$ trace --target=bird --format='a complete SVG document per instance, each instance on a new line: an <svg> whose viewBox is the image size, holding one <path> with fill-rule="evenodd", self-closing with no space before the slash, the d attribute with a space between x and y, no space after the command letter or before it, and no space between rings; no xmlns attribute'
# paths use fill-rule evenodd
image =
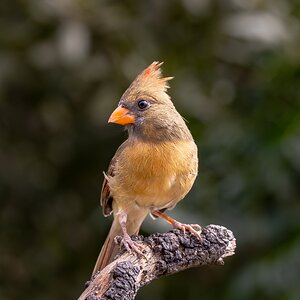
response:
<svg viewBox="0 0 300 300"><path fill-rule="evenodd" d="M96 262L92 275L100 271L109 264L120 250L120 246L115 243L115 236L122 236L121 242L128 251L132 251L138 255L143 255L139 244L131 239L131 235L137 235L141 225L148 214L154 218L162 218L175 227L185 232L189 231L200 239L201 227L197 224L186 224L179 222L168 216L164 212L175 207L177 203L185 197L192 187L198 173L198 150L190 131L187 126L185 121L176 109L167 91L169 87L168 82L174 77L162 77L161 62L154 61L136 77L121 97L117 107L109 118L108 123L114 123L125 126L128 132L128 138L123 142L114 155L104 176L100 200L104 216L114 215L113 223Z"/></svg>

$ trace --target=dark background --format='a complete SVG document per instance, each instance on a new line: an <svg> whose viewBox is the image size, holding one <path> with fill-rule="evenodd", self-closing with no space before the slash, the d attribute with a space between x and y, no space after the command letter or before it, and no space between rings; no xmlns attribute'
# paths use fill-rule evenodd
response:
<svg viewBox="0 0 300 300"><path fill-rule="evenodd" d="M188 197L178 205L171 215L185 222L197 222L201 224L221 224L233 230L237 239L236 255L228 259L224 267L207 267L190 270L158 280L141 290L137 299L299 299L300 291L300 88L300 3L296 0L256 1L242 0L123 1L77 0L21 0L0 2L0 195L1 199L0 266L0 299L76 299L83 289L84 283L88 280L111 221L103 217L98 204L103 175L117 147L127 137L120 126L107 124L107 120L123 92L138 73L155 60L164 61L164 76L176 76L171 82L170 94L177 108L186 119L199 148L200 156L200 170L198 179ZM161 222L148 219L143 225L142 232L148 234L157 231L165 231L170 228Z"/></svg>

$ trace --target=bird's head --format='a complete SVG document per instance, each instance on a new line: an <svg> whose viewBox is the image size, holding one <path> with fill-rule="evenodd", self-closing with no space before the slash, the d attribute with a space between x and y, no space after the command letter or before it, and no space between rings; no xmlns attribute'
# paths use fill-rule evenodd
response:
<svg viewBox="0 0 300 300"><path fill-rule="evenodd" d="M182 138L183 134L185 138L190 138L190 133L186 126L184 121L175 108L167 92L168 87L168 81L174 77L167 77L163 78L160 67L163 63L154 62L139 74L122 96L117 107L111 115L108 121L110 123L115 123L126 126L130 136L151 140L163 140L177 138Z"/></svg>

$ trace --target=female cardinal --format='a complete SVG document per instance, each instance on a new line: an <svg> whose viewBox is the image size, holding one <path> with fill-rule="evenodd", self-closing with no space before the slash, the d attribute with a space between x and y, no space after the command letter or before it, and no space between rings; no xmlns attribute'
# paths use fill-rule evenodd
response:
<svg viewBox="0 0 300 300"><path fill-rule="evenodd" d="M113 213L114 219L112 226L100 253L92 274L102 269L111 262L118 251L118 247L113 239L118 235L122 235L122 242L126 249L142 255L138 244L130 239L130 235L137 234L142 223L149 212L154 217L162 217L175 227L184 231L188 230L200 238L200 226L196 224L189 225L180 223L162 213L167 209L174 208L179 201L184 198L191 188L197 175L198 166L197 147L190 132L181 116L175 108L166 91L168 87L167 83L172 77L162 78L160 67L162 63L154 62L140 74L136 78L122 96L118 106L109 118L108 122L124 125L128 131L128 139L119 147L110 164L104 179L100 201L103 209L103 214L107 216Z"/></svg>

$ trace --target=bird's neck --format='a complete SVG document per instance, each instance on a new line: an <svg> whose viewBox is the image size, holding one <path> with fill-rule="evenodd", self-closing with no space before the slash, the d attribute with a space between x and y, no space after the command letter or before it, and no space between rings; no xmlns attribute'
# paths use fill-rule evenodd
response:
<svg viewBox="0 0 300 300"><path fill-rule="evenodd" d="M167 123L156 123L146 124L132 125L128 126L129 139L137 139L143 142L154 142L158 143L162 142L182 140L187 140L185 141L193 140L192 136L183 119L181 122Z"/></svg>

